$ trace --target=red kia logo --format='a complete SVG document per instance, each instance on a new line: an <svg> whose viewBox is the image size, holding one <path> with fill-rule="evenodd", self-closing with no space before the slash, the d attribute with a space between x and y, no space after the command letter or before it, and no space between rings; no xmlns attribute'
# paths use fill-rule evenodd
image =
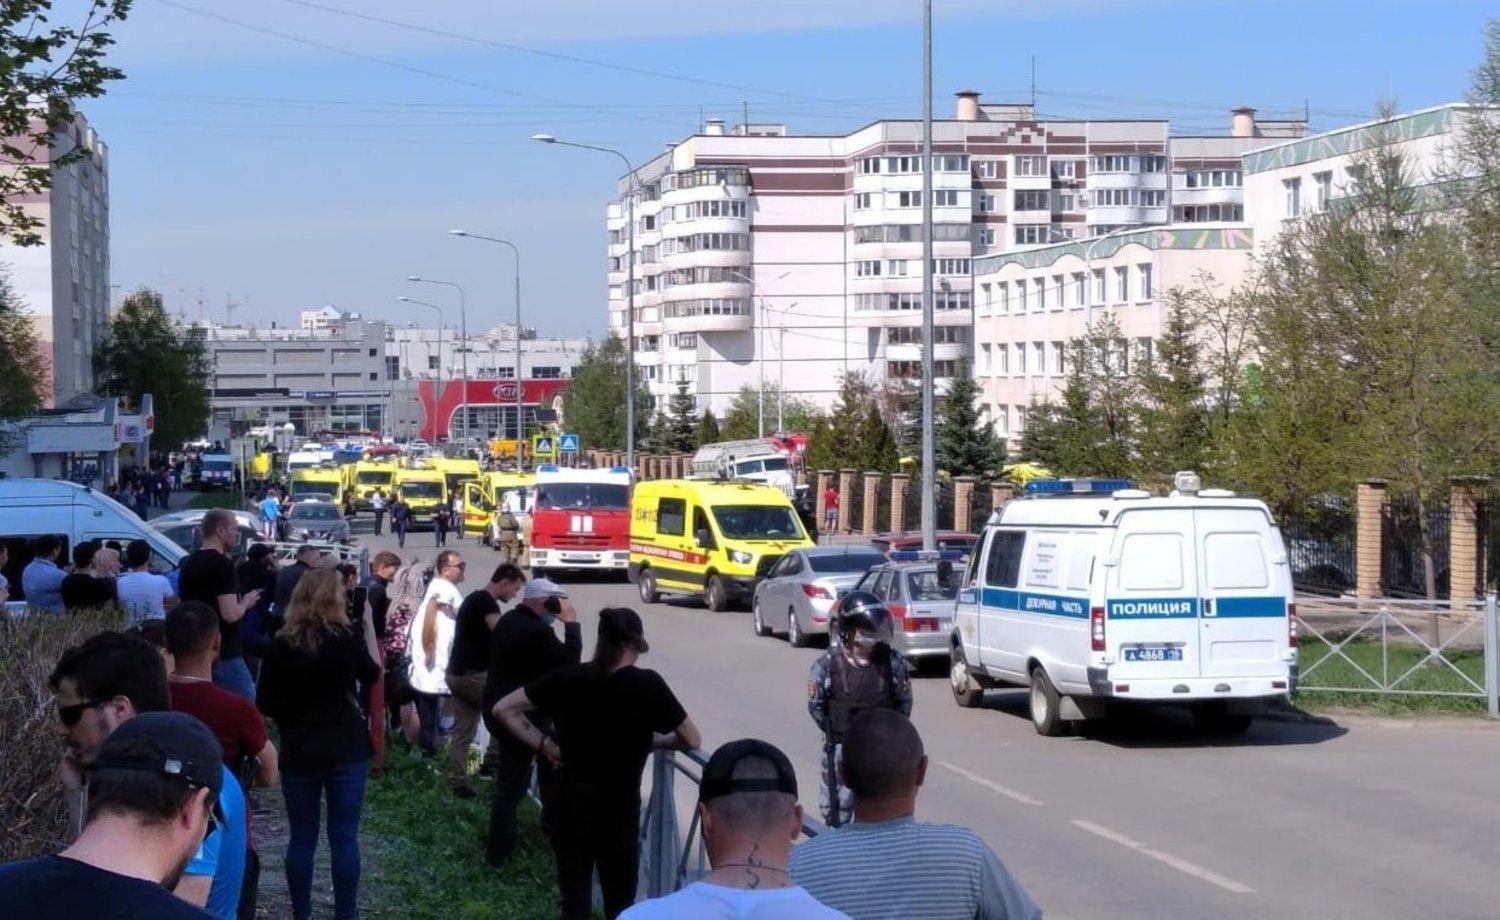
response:
<svg viewBox="0 0 1500 920"><path fill-rule="evenodd" d="M494 392L497 399L513 401L519 397L521 393L519 384L512 382L507 382L496 385Z"/></svg>

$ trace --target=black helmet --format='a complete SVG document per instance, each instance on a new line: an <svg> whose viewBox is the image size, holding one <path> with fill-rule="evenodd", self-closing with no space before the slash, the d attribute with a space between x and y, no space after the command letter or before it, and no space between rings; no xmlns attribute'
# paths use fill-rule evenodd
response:
<svg viewBox="0 0 1500 920"><path fill-rule="evenodd" d="M851 592L838 600L831 611L830 632L844 648L852 648L856 633L865 632L873 634L877 644L891 645L893 633L893 617L883 601L870 591L860 590Z"/></svg>

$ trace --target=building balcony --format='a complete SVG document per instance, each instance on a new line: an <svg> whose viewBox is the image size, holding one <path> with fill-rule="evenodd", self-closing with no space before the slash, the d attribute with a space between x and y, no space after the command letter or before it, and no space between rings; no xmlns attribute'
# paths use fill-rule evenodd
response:
<svg viewBox="0 0 1500 920"><path fill-rule="evenodd" d="M753 328L753 313L748 309L743 312L737 313L723 312L719 313L697 312L682 314L665 313L662 322L663 329L668 332L726 332L749 331Z"/></svg>
<svg viewBox="0 0 1500 920"><path fill-rule="evenodd" d="M1086 189L1164 189L1168 187L1169 173L1148 173L1108 172L1108 173L1089 173L1085 183Z"/></svg>
<svg viewBox="0 0 1500 920"><path fill-rule="evenodd" d="M922 357L922 348L920 344L914 343L892 344L887 343L884 348L884 359L891 361L920 361ZM945 342L933 346L934 361L959 361L967 356L968 344L960 342Z"/></svg>

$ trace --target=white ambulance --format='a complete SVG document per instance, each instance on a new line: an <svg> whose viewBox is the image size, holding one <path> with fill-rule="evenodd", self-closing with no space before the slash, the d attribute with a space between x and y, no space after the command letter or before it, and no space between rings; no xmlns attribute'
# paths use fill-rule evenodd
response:
<svg viewBox="0 0 1500 920"><path fill-rule="evenodd" d="M960 592L952 638L951 691L960 707L978 707L985 689L1006 685L1030 687L1030 714L1038 732L1047 736L1065 733L1069 722L1103 717L1112 702L1188 706L1204 730L1236 734L1248 727L1253 716L1294 691L1297 674L1296 612L1288 558L1280 533L1264 503L1217 489L1201 489L1198 475L1179 472L1172 495L1158 498L1118 480L1034 480L1024 495L993 514L972 557Z"/></svg>

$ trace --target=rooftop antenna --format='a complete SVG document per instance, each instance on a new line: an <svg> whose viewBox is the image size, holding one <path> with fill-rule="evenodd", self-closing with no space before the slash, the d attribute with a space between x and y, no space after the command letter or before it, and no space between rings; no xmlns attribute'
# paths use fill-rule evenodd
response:
<svg viewBox="0 0 1500 920"><path fill-rule="evenodd" d="M1036 103L1036 55L1032 54L1030 60L1031 69L1030 90L1030 97L1031 105L1034 111Z"/></svg>
<svg viewBox="0 0 1500 920"><path fill-rule="evenodd" d="M749 136L749 111L748 100L742 102L742 121L743 135Z"/></svg>

